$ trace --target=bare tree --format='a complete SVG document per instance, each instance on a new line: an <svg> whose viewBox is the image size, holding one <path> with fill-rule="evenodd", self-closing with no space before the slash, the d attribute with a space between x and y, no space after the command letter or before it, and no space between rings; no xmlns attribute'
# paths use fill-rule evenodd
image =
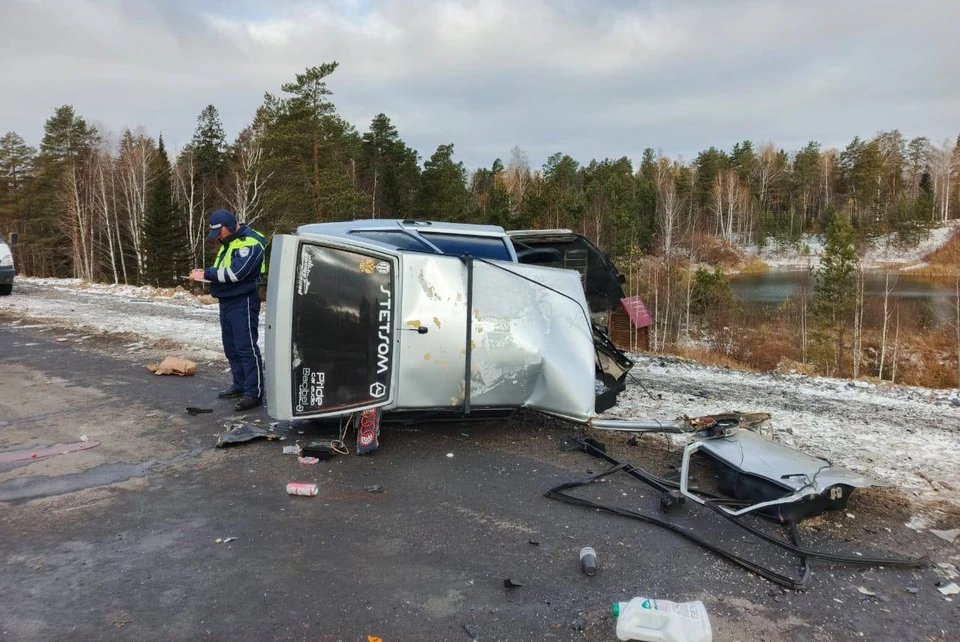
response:
<svg viewBox="0 0 960 642"><path fill-rule="evenodd" d="M865 303L865 260L861 259L855 267L854 275L855 277L855 289L854 322L852 348L853 350L853 378L858 379L862 357L863 333L863 322Z"/></svg>
<svg viewBox="0 0 960 642"><path fill-rule="evenodd" d="M669 257L673 248L675 234L677 234L683 209L683 203L677 192L675 183L674 172L666 158L658 159L656 179L658 192L657 207L657 222L663 247L664 256Z"/></svg>
<svg viewBox="0 0 960 642"><path fill-rule="evenodd" d="M768 142L761 148L758 160L756 166L756 178L758 190L758 195L761 209L765 208L770 188L782 175L784 169L782 165L778 160L778 153L772 142Z"/></svg>
<svg viewBox="0 0 960 642"><path fill-rule="evenodd" d="M818 211L818 217L822 214L824 209L829 207L832 202L831 193L830 189L836 176L838 154L836 149L831 148L822 153L820 166L821 170L820 175L820 192L822 196L819 202Z"/></svg>
<svg viewBox="0 0 960 642"><path fill-rule="evenodd" d="M528 155L516 144L511 150L511 157L504 171L504 180L509 198L509 206L512 218L516 221L519 216L524 197L531 181L531 169Z"/></svg>
<svg viewBox="0 0 960 642"><path fill-rule="evenodd" d="M238 137L234 162L231 169L232 179L228 194L221 194L235 211L239 220L251 225L263 215L262 195L265 186L273 174L265 172L263 161L263 127L258 125L243 130Z"/></svg>
<svg viewBox="0 0 960 642"><path fill-rule="evenodd" d="M106 259L109 264L109 270L115 284L120 282L120 274L118 267L121 253L118 249L118 239L115 228L116 216L115 206L116 202L113 179L113 159L106 145L100 145L93 153L91 160L93 179L93 203L100 226L101 245L106 253Z"/></svg>
<svg viewBox="0 0 960 642"><path fill-rule="evenodd" d="M940 148L934 148L930 155L930 170L933 181L935 200L937 204L938 216L942 222L946 222L949 218L953 176L957 168L952 146L949 140L945 140Z"/></svg>
<svg viewBox="0 0 960 642"><path fill-rule="evenodd" d="M881 339L879 367L877 377L883 380L883 369L885 364L889 322L892 312L890 309L890 295L895 290L897 283L898 275L894 275L893 281L891 284L891 273L888 271L885 278L885 282L883 308L883 319Z"/></svg>
<svg viewBox="0 0 960 642"><path fill-rule="evenodd" d="M897 304L895 316L896 317L894 347L892 361L892 372L890 381L895 384L896 381L899 349L900 345L899 337L900 321L900 308Z"/></svg>
<svg viewBox="0 0 960 642"><path fill-rule="evenodd" d="M69 157L65 173L61 196L65 206L63 225L70 231L72 246L74 276L86 281L93 281L95 277L94 262L94 211L91 184L91 153L85 153L79 156Z"/></svg>
<svg viewBox="0 0 960 642"><path fill-rule="evenodd" d="M172 169L175 186L174 195L176 201L185 215L188 242L191 254L195 263L199 258L204 237L203 196L199 191L203 189L199 184L197 166L194 150L188 147L178 157Z"/></svg>
<svg viewBox="0 0 960 642"><path fill-rule="evenodd" d="M128 237L135 256L138 281L145 267L143 241L143 228L146 212L147 198L150 186L154 179L152 167L156 149L152 140L144 133L134 134L127 130L121 140L119 166L121 177L121 189L127 214L126 219Z"/></svg>

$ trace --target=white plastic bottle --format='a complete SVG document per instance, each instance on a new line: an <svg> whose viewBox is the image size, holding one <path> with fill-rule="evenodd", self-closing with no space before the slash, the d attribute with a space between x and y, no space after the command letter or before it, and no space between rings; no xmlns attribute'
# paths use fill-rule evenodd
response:
<svg viewBox="0 0 960 642"><path fill-rule="evenodd" d="M612 604L613 614L617 619L616 632L618 639L645 642L712 642L712 631L706 611L702 602L698 601L681 603L642 597L637 597L627 602L620 602Z"/></svg>

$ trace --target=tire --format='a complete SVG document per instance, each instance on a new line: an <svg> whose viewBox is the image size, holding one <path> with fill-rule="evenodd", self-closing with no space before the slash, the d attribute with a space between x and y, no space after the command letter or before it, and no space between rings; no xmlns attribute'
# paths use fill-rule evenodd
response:
<svg viewBox="0 0 960 642"><path fill-rule="evenodd" d="M13 288L12 284L6 284L4 285L0 285L0 296L4 296L12 294L12 288Z"/></svg>

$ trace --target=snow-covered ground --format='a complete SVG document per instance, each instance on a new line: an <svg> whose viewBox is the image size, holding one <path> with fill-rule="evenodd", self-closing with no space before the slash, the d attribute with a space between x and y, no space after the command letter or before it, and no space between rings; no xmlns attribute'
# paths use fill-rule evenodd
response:
<svg viewBox="0 0 960 642"><path fill-rule="evenodd" d="M917 246L905 248L897 245L897 236L891 233L874 240L866 250L864 257L866 267L871 268L894 267L905 269L922 266L924 257L943 246L952 235L960 231L960 219L933 229ZM756 246L748 246L745 253L749 257L755 257L774 269L800 269L818 266L824 247L823 237L805 233L797 247L780 247L772 243L760 249Z"/></svg>
<svg viewBox="0 0 960 642"><path fill-rule="evenodd" d="M960 390L936 390L796 375L752 374L680 360L637 355L633 374L644 386L632 382L617 406L605 414L614 417L672 419L684 415L693 417L731 410L772 413L772 424L782 442L872 477L883 484L901 489L911 499L917 514L914 526L922 526L942 508L960 510ZM151 288L84 284L72 279L18 279L13 296L0 297L0 314L19 328L61 327L69 329L78 343L95 334L123 334L128 342L125 351L136 355L159 342L170 354L225 365L221 350L217 305L181 290L158 291Z"/></svg>
<svg viewBox="0 0 960 642"><path fill-rule="evenodd" d="M693 417L728 411L772 413L772 426L781 442L869 476L884 485L898 488L909 496L921 515L932 515L942 503L960 509L960 389L938 390L798 375L756 374L709 366L678 359L636 355L633 373L655 397L662 393L662 399L653 399L641 385L632 385L620 396L618 406L605 413L610 417L672 419L685 415Z"/></svg>
<svg viewBox="0 0 960 642"><path fill-rule="evenodd" d="M195 360L216 361L223 360L218 307L212 298L196 296L183 289L158 289L147 286L92 284L75 279L29 278L17 277L12 296L0 298L0 310L28 319L68 327L86 334L121 334L130 337L129 351L135 352L146 347L149 342L168 341L182 345L184 350L181 356ZM259 344L263 347L262 333Z"/></svg>

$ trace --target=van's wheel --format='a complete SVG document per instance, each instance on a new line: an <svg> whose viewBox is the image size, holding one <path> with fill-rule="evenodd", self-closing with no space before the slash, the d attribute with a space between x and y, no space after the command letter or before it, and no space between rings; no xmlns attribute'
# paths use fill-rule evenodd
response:
<svg viewBox="0 0 960 642"><path fill-rule="evenodd" d="M12 292L12 288L13 288L12 284L7 284L3 285L0 285L0 295L10 295Z"/></svg>

